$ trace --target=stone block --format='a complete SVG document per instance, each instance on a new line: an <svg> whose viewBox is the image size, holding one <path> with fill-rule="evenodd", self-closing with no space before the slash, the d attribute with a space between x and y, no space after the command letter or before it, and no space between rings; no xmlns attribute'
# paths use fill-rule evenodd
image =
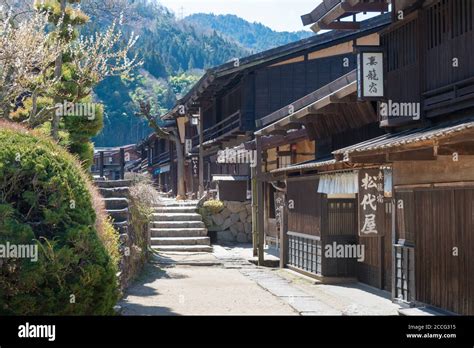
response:
<svg viewBox="0 0 474 348"><path fill-rule="evenodd" d="M246 243L248 240L247 235L244 233L239 233L237 236L237 242L242 243Z"/></svg>
<svg viewBox="0 0 474 348"><path fill-rule="evenodd" d="M215 225L219 226L223 225L225 220L223 216L221 214L217 214L212 216L212 219L215 224Z"/></svg>
<svg viewBox="0 0 474 348"><path fill-rule="evenodd" d="M226 231L222 231L217 233L217 240L220 241L228 241L226 242L234 241L234 237L231 232L232 231L227 230Z"/></svg>

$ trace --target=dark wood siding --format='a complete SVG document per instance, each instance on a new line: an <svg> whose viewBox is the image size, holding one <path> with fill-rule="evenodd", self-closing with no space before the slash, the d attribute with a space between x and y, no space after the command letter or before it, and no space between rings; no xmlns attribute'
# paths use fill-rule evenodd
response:
<svg viewBox="0 0 474 348"><path fill-rule="evenodd" d="M401 190L397 192L396 206L397 212L397 241L405 241L410 244L414 244L415 238L415 208L414 195L413 191L409 190Z"/></svg>
<svg viewBox="0 0 474 348"><path fill-rule="evenodd" d="M473 307L474 297L472 296L474 289L474 282L472 277L468 276L474 274L473 244L472 233L474 229L474 220L473 189L435 189L415 191L415 200L419 211L416 215L417 232L416 237L416 300L462 314L474 314ZM453 248L459 248L459 256L453 256Z"/></svg>
<svg viewBox="0 0 474 348"><path fill-rule="evenodd" d="M316 179L312 180L302 180L288 181L288 202L293 201L295 205L295 209L289 209L288 216L288 230L294 232L315 236L320 236L321 232L321 228L322 204L326 204L326 200L325 195L317 193L318 185L319 180Z"/></svg>
<svg viewBox="0 0 474 348"><path fill-rule="evenodd" d="M415 287L414 300L461 314L474 314L474 281L470 275L474 274L474 240L473 236L474 226L474 189L452 188L431 189L419 188L412 191L405 190L400 192L396 191L397 202L403 199L404 209L397 209L397 235L399 239L405 237L412 238L414 242L414 248L408 248L414 257L405 251L405 256L414 267L415 279L410 279L409 274L405 275L410 280L405 287L410 288ZM458 257L454 253L454 248L458 248Z"/></svg>
<svg viewBox="0 0 474 348"><path fill-rule="evenodd" d="M474 4L472 0L442 0L424 10L424 17L426 32L425 41L427 53L426 56L426 90L431 90L451 84L474 76L474 64L471 64L474 53L474 22ZM453 68L453 58L459 58L459 68Z"/></svg>
<svg viewBox="0 0 474 348"><path fill-rule="evenodd" d="M347 54L281 65L270 67L256 72L256 83L255 87L256 103L256 118L259 119L289 104L293 101L297 100L355 69L355 58L353 54ZM344 58L349 58L349 66L343 66Z"/></svg>
<svg viewBox="0 0 474 348"><path fill-rule="evenodd" d="M392 273L392 228L391 224L392 220L392 203L388 201L384 205L385 210L383 218L384 222L384 229L382 237L359 237L359 244L364 245L365 255L365 261L357 263L358 279L362 282L391 292L392 285L392 281L391 277Z"/></svg>
<svg viewBox="0 0 474 348"><path fill-rule="evenodd" d="M243 202L247 200L247 188L248 184L247 181L220 181L218 187L219 199L223 201L234 201Z"/></svg>
<svg viewBox="0 0 474 348"><path fill-rule="evenodd" d="M419 48L420 44L420 22L418 16L413 17L405 20L403 25L392 30L381 36L381 44L386 50L386 83L387 87L386 96L387 100L400 103L421 103L421 93L420 56ZM412 121L406 117L387 117L380 119L390 125L399 125Z"/></svg>
<svg viewBox="0 0 474 348"><path fill-rule="evenodd" d="M327 203L327 226L323 231L323 247L328 245L332 246L334 242L338 245L356 245L357 241L357 203L355 199L329 199ZM354 258L326 258L323 252L323 259L322 274L326 276L349 277L355 277L357 260Z"/></svg>

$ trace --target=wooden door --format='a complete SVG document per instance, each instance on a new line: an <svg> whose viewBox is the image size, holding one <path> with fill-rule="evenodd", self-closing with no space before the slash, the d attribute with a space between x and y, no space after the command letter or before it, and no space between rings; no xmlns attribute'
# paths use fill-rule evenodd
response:
<svg viewBox="0 0 474 348"><path fill-rule="evenodd" d="M416 217L415 221L417 228L415 236L416 259L415 263L416 283L416 300L460 314L474 314L473 308L474 296L473 297L474 283L472 276L474 272L474 240L473 236L474 226L474 189L433 189L415 191Z"/></svg>

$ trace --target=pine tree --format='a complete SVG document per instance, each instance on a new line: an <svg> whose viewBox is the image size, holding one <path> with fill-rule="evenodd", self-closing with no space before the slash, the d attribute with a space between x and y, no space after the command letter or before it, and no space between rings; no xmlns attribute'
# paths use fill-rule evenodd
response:
<svg viewBox="0 0 474 348"><path fill-rule="evenodd" d="M54 139L63 141L67 143L71 152L77 155L87 168L93 161L93 147L90 139L99 133L103 126L103 110L101 106L93 104L91 95L94 85L92 77L85 84L83 79L78 83L77 67L72 61L70 52L66 52L55 61L51 74L58 81L52 91L54 104L63 106L54 113L51 128L51 134ZM48 13L50 22L58 29L62 39L69 43L78 39L78 28L88 22L89 17L80 10L79 5L82 0L48 0L36 2L37 11ZM91 114L68 112L64 106L68 106L72 109L86 111L94 110ZM67 137L60 139L60 129L67 130Z"/></svg>

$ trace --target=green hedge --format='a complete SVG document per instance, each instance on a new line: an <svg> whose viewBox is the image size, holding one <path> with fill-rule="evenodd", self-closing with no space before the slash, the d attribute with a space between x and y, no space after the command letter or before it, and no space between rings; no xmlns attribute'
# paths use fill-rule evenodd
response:
<svg viewBox="0 0 474 348"><path fill-rule="evenodd" d="M38 133L33 133L0 121L0 245L36 244L39 248L39 260L32 263L30 259L0 259L0 315L104 315L113 314L113 309L118 297L118 288L116 276L117 266L98 235L96 217L90 185L77 160L62 148Z"/></svg>

